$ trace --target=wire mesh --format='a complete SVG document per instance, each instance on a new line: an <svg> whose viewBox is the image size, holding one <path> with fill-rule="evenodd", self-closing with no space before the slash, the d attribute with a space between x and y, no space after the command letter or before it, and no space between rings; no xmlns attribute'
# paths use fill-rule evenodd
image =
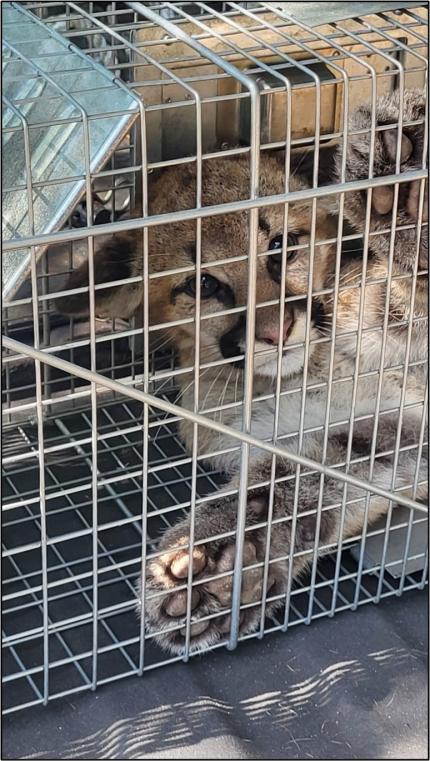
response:
<svg viewBox="0 0 430 761"><path fill-rule="evenodd" d="M66 91L67 67L48 47L34 62L17 34L15 55L32 67L45 85L36 96L9 93L6 105L18 119L6 126L25 146L25 173L8 191L27 197L27 227L3 240L4 260L12 266L17 253L26 253L30 273L3 301L3 694L6 713L146 671L212 649L294 626L427 585L427 377L427 240L427 9L419 5L358 16L312 26L273 3L30 3L5 5L26 22L34 18L45 36L61 37L71 54L102 68L133 105L134 119L100 161L91 161L92 110L79 103L83 163L70 179L86 191L48 231L34 227L34 203L52 187L52 177L34 178L34 131L48 129L39 115L48 112L55 88L72 101L77 93ZM364 175L350 161L356 144L364 150ZM323 304L326 314L316 331L315 304ZM411 91L420 93L420 111L408 106ZM390 205L376 225L375 203ZM48 127L65 124L61 108ZM399 104L381 115L381 102ZM404 133L413 147L405 160ZM331 264L326 277L321 274L325 257Z"/></svg>

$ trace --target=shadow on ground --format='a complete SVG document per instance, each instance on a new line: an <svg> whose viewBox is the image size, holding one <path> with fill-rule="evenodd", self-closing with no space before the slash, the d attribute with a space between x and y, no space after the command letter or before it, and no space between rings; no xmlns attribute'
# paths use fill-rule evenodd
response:
<svg viewBox="0 0 430 761"><path fill-rule="evenodd" d="M293 629L286 635L274 635L262 641L245 643L234 653L221 651L148 673L142 680L132 679L104 687L95 694L84 694L11 716L4 721L3 758L146 758L335 758L427 758L427 681L426 652L427 618L425 593L412 593L400 599L388 600L378 606L367 606L355 614L349 613Z"/></svg>

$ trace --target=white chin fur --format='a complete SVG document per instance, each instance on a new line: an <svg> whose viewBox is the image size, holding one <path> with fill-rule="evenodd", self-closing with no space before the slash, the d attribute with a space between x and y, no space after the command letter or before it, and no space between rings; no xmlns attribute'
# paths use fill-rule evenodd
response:
<svg viewBox="0 0 430 761"><path fill-rule="evenodd" d="M288 349L288 345L297 344L304 341L305 337L305 325L301 325L296 323L290 335L286 345L287 349L283 355L281 366L282 377L287 378L297 373L302 371L305 358L305 346L299 346L293 349ZM268 346L260 341L255 341L254 370L255 374L273 379L277 377L277 350L274 346L273 351L268 351ZM310 329L310 338L311 340L317 337L316 330ZM309 345L309 358L312 354L314 349L314 345Z"/></svg>
<svg viewBox="0 0 430 761"><path fill-rule="evenodd" d="M286 352L282 359L281 366L281 373L283 378L287 378L301 371L304 363L304 348L297 348L290 351ZM267 377L271 379L275 379L277 375L277 358L275 352L273 357L265 355L259 357L256 351L254 362L254 372L260 376Z"/></svg>

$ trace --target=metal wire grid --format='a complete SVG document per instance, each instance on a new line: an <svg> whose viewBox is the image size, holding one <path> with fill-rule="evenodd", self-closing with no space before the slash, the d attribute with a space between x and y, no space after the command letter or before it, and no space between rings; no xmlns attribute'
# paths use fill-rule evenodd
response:
<svg viewBox="0 0 430 761"><path fill-rule="evenodd" d="M91 439L91 420L89 412L67 414L49 424L45 439L47 494L51 506L47 514L49 566L50 698L90 688L92 596L91 500L87 484L91 474L91 449L81 441ZM142 533L140 515L142 481L141 406L125 399L105 405L99 411L99 487L98 500L102 517L98 530L100 643L99 648L100 683L138 672L139 639L135 611L136 601L134 583L139 573ZM21 706L43 702L42 651L43 629L38 468L34 460L37 449L35 427L21 428L22 444L14 461L7 464L4 481L5 500L19 502L19 506L6 511L3 526L5 588L3 602L5 690L5 709L17 708L14 701L17 697ZM158 533L173 523L189 504L191 488L191 467L183 445L172 425L154 418L149 447L151 466L148 481L148 553L156 556ZM353 607L358 569L345 552L341 561L335 594L334 559L327 559L319 565L314 587L314 618L330 615L332 603L336 599L335 612ZM292 590L290 625L306 621L311 581L302 581ZM359 605L373 601L378 579L378 568L365 568L359 590ZM220 478L199 468L197 490L199 501L220 486ZM150 669L175 659L160 658L159 648L150 646L145 668ZM391 578L388 569L383 578L382 598L398 593L399 583ZM404 590L425 586L425 574L404 577ZM266 632L283 629L283 621L279 619L266 621ZM18 460L19 455L32 451L31 460ZM425 521L424 517L414 517L415 524ZM395 530L405 529L408 523L401 523ZM379 528L367 536L383 534Z"/></svg>
<svg viewBox="0 0 430 761"><path fill-rule="evenodd" d="M16 535L16 524L24 524L27 531L32 527L33 535L25 545L19 538L17 546L9 545L5 554L16 576L11 578L16 584L21 576L20 596L32 600L22 607L16 606L11 610L12 634L7 633L5 643L11 654L11 668L5 679L9 683L26 683L30 700L19 695L16 705L12 705L11 710L30 704L41 702L75 690L86 689L129 673L138 673L174 659L160 660L159 652L155 653L152 661L151 652L146 652L147 662L143 665L143 629L141 625L140 637L135 635L137 624L133 613L133 635L126 637L126 614L136 603L131 579L139 575L142 544L142 519L151 521L159 515L166 526L178 508L178 490L188 485L188 494L179 504L180 510L191 504L192 512L202 499L207 488L216 488L219 482L201 471L195 447L191 459L184 451L183 446L172 428L175 415L161 425L156 420L150 421L148 404L143 404L144 431L154 427L165 432L156 437L155 452L150 451L151 443L144 439L142 447L142 423L137 414L132 412L128 399L101 407L97 402L96 386L94 382L83 391L76 392L73 387L63 395L63 400L70 400L81 395L91 398L91 410L63 416L54 422L52 440L42 413L43 409L56 411L47 386L43 387L40 369L45 363L45 358L36 352L35 362L36 398L16 406L14 410L37 415L36 438L26 426L18 432L23 439L24 450L17 468L13 471L12 460L5 464L12 472L7 472L7 483L10 493L9 508L19 516L6 524L10 536ZM383 561L382 568L364 569L362 551L358 571L345 566L344 555L339 551L334 561L325 561L329 569L324 573L314 561L310 582L288 591L287 619L266 624L261 631L271 631L315 617L332 614L338 610L356 606L397 592L396 585L387 580ZM359 26L358 31L345 30L341 25L330 25L330 43L337 53L336 70L344 86L343 125L347 123L348 109L347 93L352 81L372 77L374 98L376 94L375 82L379 79L372 66L365 61L366 51L371 50L390 63L404 83L405 68L393 55L394 50L404 52L405 44L389 35L400 29L412 34L417 43L408 44L408 52L415 58L414 65L406 68L406 74L426 70L426 62L421 52L423 48L423 37L414 27L422 27L422 18L409 10L407 23L400 22L391 14L379 14L377 29L364 19L356 21ZM142 27L139 4L134 4L136 12L133 23L125 28L119 21L117 33L115 24L110 30L102 20L105 14L89 9L89 14L77 5L68 2L65 6L69 15L80 14L106 34L121 42L123 49L131 51L140 60L143 56L142 51L129 41L126 34ZM235 570L235 596L233 600L232 617L237 623L232 628L230 645L238 639L238 625L241 560L244 532L244 501L246 497L247 445L246 440L243 447L242 471L244 476L241 494L241 521L238 526L237 559ZM110 340L113 345L117 338L128 338L139 335L141 328L132 328L101 339L96 335L94 313L94 285L90 276L90 338L67 344L67 348L73 350L81 346L90 346L91 371L98 369L96 349L98 343ZM49 290L41 296L37 284L37 274L33 255L32 285L33 289L32 297L15 302L14 306L32 305L34 312L34 346L42 345L50 355L58 352L64 345L50 345L49 338L44 332L42 344L37 340L38 304L46 304L49 298ZM307 57L301 65L308 74L310 64L323 58L308 43L327 42L326 32L322 35L303 24L296 24L304 34L304 40L294 39L294 45ZM128 466L116 452L115 440L123 425L116 417L120 409L128 424L122 437L125 447L136 464L136 472L126 472L124 481L132 481L132 488L121 491L117 470ZM140 382L146 395L152 382L161 378L174 379L176 375L193 369L169 369L156 374L149 372L149 341L145 340L143 371L138 377L131 375L130 388ZM197 81L199 76L180 79L180 83L193 97L196 110L197 168L201 172L201 160L209 160L213 154L203 154L201 139L201 110L202 99L189 81ZM204 55L217 63L221 71L239 79L249 88L255 104L259 95L248 76L242 74L228 63L227 58L235 48L230 45L224 55L203 49ZM230 3L234 30L238 20L249 19L256 25L248 28L247 41L253 37L261 44L257 33L268 28L269 22L260 15L265 6L257 12L240 9L242 15L238 17L238 7ZM185 32L188 59L196 58L202 54L201 41L214 38L213 30L201 26L199 21L199 33L191 40ZM85 469L81 486L78 478L72 478L70 483L64 483L64 466L57 455L65 450L69 461L71 451L77 467ZM85 611L66 618L53 607L67 596L80 599ZM255 306L251 275L248 311L248 338L246 359L249 365L253 349L253 317ZM109 229L101 224L99 231L92 227L94 235L112 230L128 229L132 226L146 229L151 224L160 223L156 218L145 218L144 222L138 221L117 223ZM241 150L250 151L255 172L257 163L259 135L256 126L259 114L254 104L254 119L250 121L254 128L249 147ZM356 77L348 77L338 64L341 59L361 61L366 72ZM198 198L196 210L177 214L175 218L187 218L199 220L206 215L226 211L222 207L209 209L202 208ZM142 128L140 148L143 167L158 168L161 163L175 163L175 161L148 163L145 159L146 149L144 123L145 111L141 108ZM249 202L238 203L236 208L250 208L254 216L263 203L273 203L274 199L259 199L253 190ZM421 574L415 579L404 573L399 586L403 590L425 584L426 566ZM74 521L69 531L60 533L58 539L52 533L59 514L64 519L64 513ZM110 674L103 675L104 654L119 651L121 656ZM109 600L113 588L118 589L120 597L113 605L103 605L104 583L99 577L106 573L106 587L109 591ZM68 231L54 236L45 236L45 243L79 239L82 233ZM40 481L33 492L22 494L22 477L30 479L29 470ZM364 45L364 51L354 54L343 47L346 34ZM183 10L183 5L162 4L173 14L194 23L196 19ZM25 618L29 608L38 616L39 627L33 627L28 618L19 630L17 607ZM369 31L385 39L389 43L388 52L379 49L374 42L368 43L365 37ZM317 159L315 159L313 191L301 192L301 197L317 198L318 193L331 192L317 187ZM78 650L69 637L71 631L76 629L87 638L82 649ZM106 513L100 511L101 500L110 505L114 515L105 527L101 521ZM281 12L273 12L276 26L292 26L291 21ZM315 136L306 140L316 146L316 157L321 138L318 118L315 118ZM249 420L253 386L249 384L243 404ZM171 483L165 481L165 476L172 468L172 451L176 451L179 459L173 468L176 473ZM71 562L67 557L67 550L83 541L82 555L78 553ZM172 81L178 81L167 68L168 58L158 62L150 61L164 73L170 74ZM241 56L255 66L257 61L246 46L240 49ZM63 691L65 668L69 666L70 679L78 679L78 684L70 680L70 689ZM312 86L320 98L322 82L312 71ZM91 274L93 255L93 235L88 237L88 251ZM194 370L195 388L198 388L198 374L202 368L197 355ZM172 35L173 33L168 21L157 19L155 23ZM283 61L297 65L297 61L283 55L279 44L274 46ZM362 183L364 189L376 186L381 179L371 179ZM146 192L144 171L142 192L144 216L148 213L145 203ZM161 458L169 458L169 462L159 466L153 457L157 452ZM388 521L386 529L380 531L387 537L396 529ZM367 586L374 573L379 579L373 591ZM24 645L31 641L38 650L28 654ZM217 16L203 4L195 4L209 16ZM411 511L411 520L399 527L410 529L412 518L416 523L416 513ZM422 172L409 173L408 177L422 179L425 175L424 168ZM20 243L34 246L41 242L38 237ZM55 675L61 673L60 691L55 690ZM282 85L291 96L287 78L281 74ZM297 483L300 475L300 464L305 465L306 459L298 457ZM62 567L64 573L51 582L51 571L59 572ZM64 499L52 512L49 502L53 496L52 505L58 499ZM323 138L340 138L343 133L334 131ZM24 463L32 461L37 456L40 464L29 468ZM148 314L144 318L144 334L149 335ZM337 241L339 258L342 233L340 225ZM106 542L115 533L115 542L112 550ZM230 155L238 150L217 151L217 155ZM363 269L366 261L368 237L364 244ZM70 571L70 562L76 563L77 575ZM151 503L151 489L157 490L157 498ZM148 504L142 508L142 493L148 497ZM198 302L196 308L196 326L200 325ZM234 99L242 99L247 93L234 93ZM200 256L198 251L195 272L199 273ZM278 384L275 396L279 401L282 392ZM71 376L79 376L79 369L72 368ZM25 564L29 558L33 565L29 572ZM90 220L92 218L91 201L87 202ZM149 553L154 551L153 539L149 541ZM302 614L298 601L305 597ZM115 631L110 615L119 625ZM117 17L130 12L117 10ZM94 177L87 176L87 189ZM57 459L53 464L49 464L53 453ZM86 490L85 501L80 501L80 496ZM151 8L147 8L144 15L151 16ZM160 503L162 493L168 505ZM42 490L42 474L47 483ZM287 140L287 145L294 145L294 139ZM300 429L303 435L303 411ZM20 351L31 356L21 345ZM87 48L86 53L90 55L95 51ZM86 380L94 381L97 377L93 375ZM69 588L64 595L60 587ZM122 537L122 531L127 532L127 539ZM136 426L130 430L130 420ZM187 615L189 630L191 615ZM321 473L327 470L322 463ZM296 143L307 143L303 138ZM192 586L189 582L188 589L190 595ZM139 88L145 79L139 79ZM97 378L97 382L103 384L102 378ZM136 507L131 499L133 495L136 502ZM37 10L36 5L31 5L32 10ZM110 369L115 370L115 360ZM140 167L135 165L136 175ZM350 423L354 422L354 410ZM188 467L188 475L182 469ZM12 593L11 598L16 599L16 594ZM180 36L175 26L175 35ZM108 171L111 177L116 172ZM359 236L348 236L353 240ZM22 508L23 499L27 507ZM150 42L144 47L152 47ZM133 67L136 63L132 55ZM253 378L248 372L248 380ZM39 491L43 492L41 501ZM213 72L208 78L214 78ZM60 648L58 657L56 648ZM269 530L271 517L269 513ZM101 487L104 493L100 496Z"/></svg>

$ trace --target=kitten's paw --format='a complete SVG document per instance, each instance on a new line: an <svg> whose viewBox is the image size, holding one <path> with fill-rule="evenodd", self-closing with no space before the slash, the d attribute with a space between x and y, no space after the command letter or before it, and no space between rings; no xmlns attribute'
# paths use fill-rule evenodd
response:
<svg viewBox="0 0 430 761"><path fill-rule="evenodd" d="M148 565L146 584L147 593L145 610L147 629L155 633L155 639L164 649L172 653L183 653L186 641L187 583L190 565L192 576L190 642L190 651L206 648L223 639L227 639L231 621L230 615L235 551L235 532L237 516L237 501L227 499L208 509L204 508L196 513L195 524L195 544L191 554L189 546L189 521L183 521L172 528L161 538L160 549L165 551ZM267 529L263 526L246 532L243 556L243 568L241 594L241 606L252 605L242 609L240 617L240 632L249 632L257 627L260 617L263 588L263 565ZM247 525L264 522L267 509L266 496L251 498L247 507ZM267 594L271 593L275 582L274 574L269 573ZM231 536L219 539L213 537L230 532Z"/></svg>
<svg viewBox="0 0 430 761"><path fill-rule="evenodd" d="M186 586L189 566L192 565L190 651L209 647L221 639L228 637L231 621L230 613L235 549L234 542L227 540L195 546L192 555L185 549L161 555L149 568L148 593L164 590L166 594L148 600L146 606L147 626L149 631L157 631L156 640L166 650L173 653L182 653L185 647L186 635L187 592ZM262 598L263 582L262 557L258 543L248 539L244 544L241 606L260 602ZM240 616L240 633L251 631L257 627L261 606L242 609ZM274 580L269 577L267 588L270 595ZM182 538L185 545L188 541L188 535Z"/></svg>
<svg viewBox="0 0 430 761"><path fill-rule="evenodd" d="M374 140L373 176L378 177L396 174L397 155L400 160L400 173L422 168L427 159L423 154L425 139L425 94L418 90L405 90L403 101L403 124L399 147L398 125L400 106L399 90L379 98L376 104L376 130ZM397 230L395 241L395 261L410 271L416 258L417 240L416 224L420 209L421 180L400 183L397 210L396 226L415 225L409 229ZM346 181L368 179L371 168L371 135L372 113L369 104L363 104L351 116L346 159ZM371 231L389 230L394 202L394 185L374 187L372 194ZM359 230L363 230L367 192L348 192L345 197L345 213L349 221ZM382 254L386 259L390 246L390 232L385 235L371 236L369 245L378 254ZM428 229L424 226L421 231L419 258L419 269L428 267ZM425 185L422 217L423 223L428 221L428 190ZM337 157L337 170L340 177L342 162L342 149L340 145ZM358 134L352 134L359 130L367 130Z"/></svg>
<svg viewBox="0 0 430 761"><path fill-rule="evenodd" d="M402 173L419 167L422 160L422 153L424 138L424 124L413 127L404 127L400 138L400 172ZM398 211L416 222L419 216L420 204L420 195L421 181L416 180L411 182L401 184L399 188ZM399 149L398 142L398 129L389 127L377 133L378 153L383 153L385 157L385 169L384 174L395 174L397 157ZM374 188L372 195L372 206L373 214L382 217L391 213L394 203L394 186L388 185ZM425 182L422 216L422 222L428 222L428 186ZM380 220L382 225L385 220Z"/></svg>
<svg viewBox="0 0 430 761"><path fill-rule="evenodd" d="M235 535L219 539L208 538L235 530L237 502L227 501L209 510L197 512L195 524L195 544L191 554L189 550L189 522L185 521L173 527L163 536L160 548L163 552L147 566L145 613L147 629L163 649L176 654L184 652L186 639L187 597L187 580L190 567L192 575L190 643L190 651L204 649L222 640L227 641L231 623L232 586L235 554ZM242 635L256 630L261 620L264 589L264 564L267 536L266 518L267 508L267 494L248 501L247 510L247 525L258 524L245 533L242 579L240 602L241 606L239 628ZM282 602L282 594L286 588L291 522L273 524L271 539L270 562L266 588L266 614L270 616ZM314 548L316 519L314 515L297 518L295 552ZM300 572L306 565L311 555L294 561L294 573Z"/></svg>

